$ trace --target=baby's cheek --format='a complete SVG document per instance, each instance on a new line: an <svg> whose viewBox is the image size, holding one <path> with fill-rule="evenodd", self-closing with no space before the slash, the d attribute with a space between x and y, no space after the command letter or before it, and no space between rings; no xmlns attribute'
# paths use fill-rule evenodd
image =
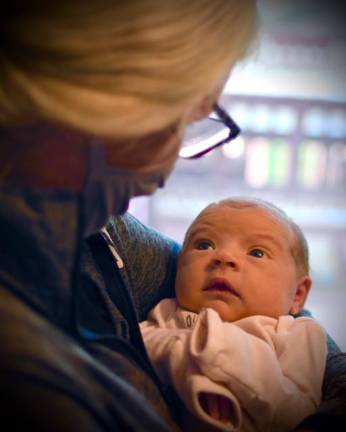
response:
<svg viewBox="0 0 346 432"><path fill-rule="evenodd" d="M202 253L195 250L190 250L192 251L188 251L182 255L178 263L178 272L180 268L182 268L194 266L198 266L202 265L204 259L205 253L203 255Z"/></svg>
<svg viewBox="0 0 346 432"><path fill-rule="evenodd" d="M175 285L175 293L177 298L179 302L181 302L185 301L186 298L188 293L188 289L187 282L184 277L185 276L181 274L182 272L177 277Z"/></svg>
<svg viewBox="0 0 346 432"><path fill-rule="evenodd" d="M194 292L193 291L191 283L186 284L180 283L178 288L176 288L176 297L178 302L180 306L188 310L194 311L194 308L196 304L197 300Z"/></svg>

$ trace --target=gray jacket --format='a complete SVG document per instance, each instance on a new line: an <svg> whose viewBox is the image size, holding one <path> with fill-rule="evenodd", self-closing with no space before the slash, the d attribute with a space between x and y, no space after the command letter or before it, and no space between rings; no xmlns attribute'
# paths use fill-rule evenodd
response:
<svg viewBox="0 0 346 432"><path fill-rule="evenodd" d="M119 218L117 223L119 254L137 273L141 254L128 255L127 230L131 231L138 247L148 258L150 245L155 246L159 257L153 261L160 276L143 268L132 287L133 274L124 267L119 280L124 282L121 289L114 286L114 297L128 288L127 307L121 311L109 300L104 282L87 243L81 243L78 237L78 197L70 191L44 191L3 186L0 190L0 405L2 425L8 425L8 430L108 432L113 431L178 431L172 400L176 397L160 385L127 319L131 315L131 323L135 323L138 311L149 307L147 300L157 287L159 293L165 283L166 271L173 271L176 245L168 240L160 241L158 235L145 235L146 228L131 229L131 217ZM156 294L152 294L152 302L156 301Z"/></svg>

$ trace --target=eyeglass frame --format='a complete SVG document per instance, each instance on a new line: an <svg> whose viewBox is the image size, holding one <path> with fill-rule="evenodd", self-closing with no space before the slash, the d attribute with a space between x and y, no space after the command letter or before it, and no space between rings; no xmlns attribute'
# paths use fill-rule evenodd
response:
<svg viewBox="0 0 346 432"><path fill-rule="evenodd" d="M214 104L213 108L213 112L217 114L218 118L210 117L209 115L208 119L218 122L222 123L229 129L229 133L227 137L211 146L207 148L202 150L191 156L181 156L179 153L179 158L187 160L191 160L200 158L208 153L213 150L233 140L240 134L241 130L240 128L227 112L224 108L223 108L218 104Z"/></svg>

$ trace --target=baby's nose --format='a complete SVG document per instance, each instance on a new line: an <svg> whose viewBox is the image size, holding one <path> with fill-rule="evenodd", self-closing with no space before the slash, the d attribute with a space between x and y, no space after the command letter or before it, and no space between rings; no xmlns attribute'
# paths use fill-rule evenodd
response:
<svg viewBox="0 0 346 432"><path fill-rule="evenodd" d="M234 269L238 269L239 267L239 259L234 252L231 251L226 249L220 249L215 251L215 256L214 254L213 261L214 265L219 266L226 266Z"/></svg>

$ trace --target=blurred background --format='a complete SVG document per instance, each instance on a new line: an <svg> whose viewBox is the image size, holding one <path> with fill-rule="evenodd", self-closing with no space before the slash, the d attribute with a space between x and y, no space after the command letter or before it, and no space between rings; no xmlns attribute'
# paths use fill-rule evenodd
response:
<svg viewBox="0 0 346 432"><path fill-rule="evenodd" d="M313 287L306 306L322 324L345 352L346 350L346 108L346 66L345 7L341 2L310 0L260 0L258 4L261 19L260 38L251 55L234 70L226 85L220 103L232 116L242 129L242 134L237 140L198 160L179 160L165 188L149 198L138 198L131 201L130 212L142 221L181 243L187 227L200 210L210 202L231 196L254 196L270 201L282 208L302 227L310 246Z"/></svg>

